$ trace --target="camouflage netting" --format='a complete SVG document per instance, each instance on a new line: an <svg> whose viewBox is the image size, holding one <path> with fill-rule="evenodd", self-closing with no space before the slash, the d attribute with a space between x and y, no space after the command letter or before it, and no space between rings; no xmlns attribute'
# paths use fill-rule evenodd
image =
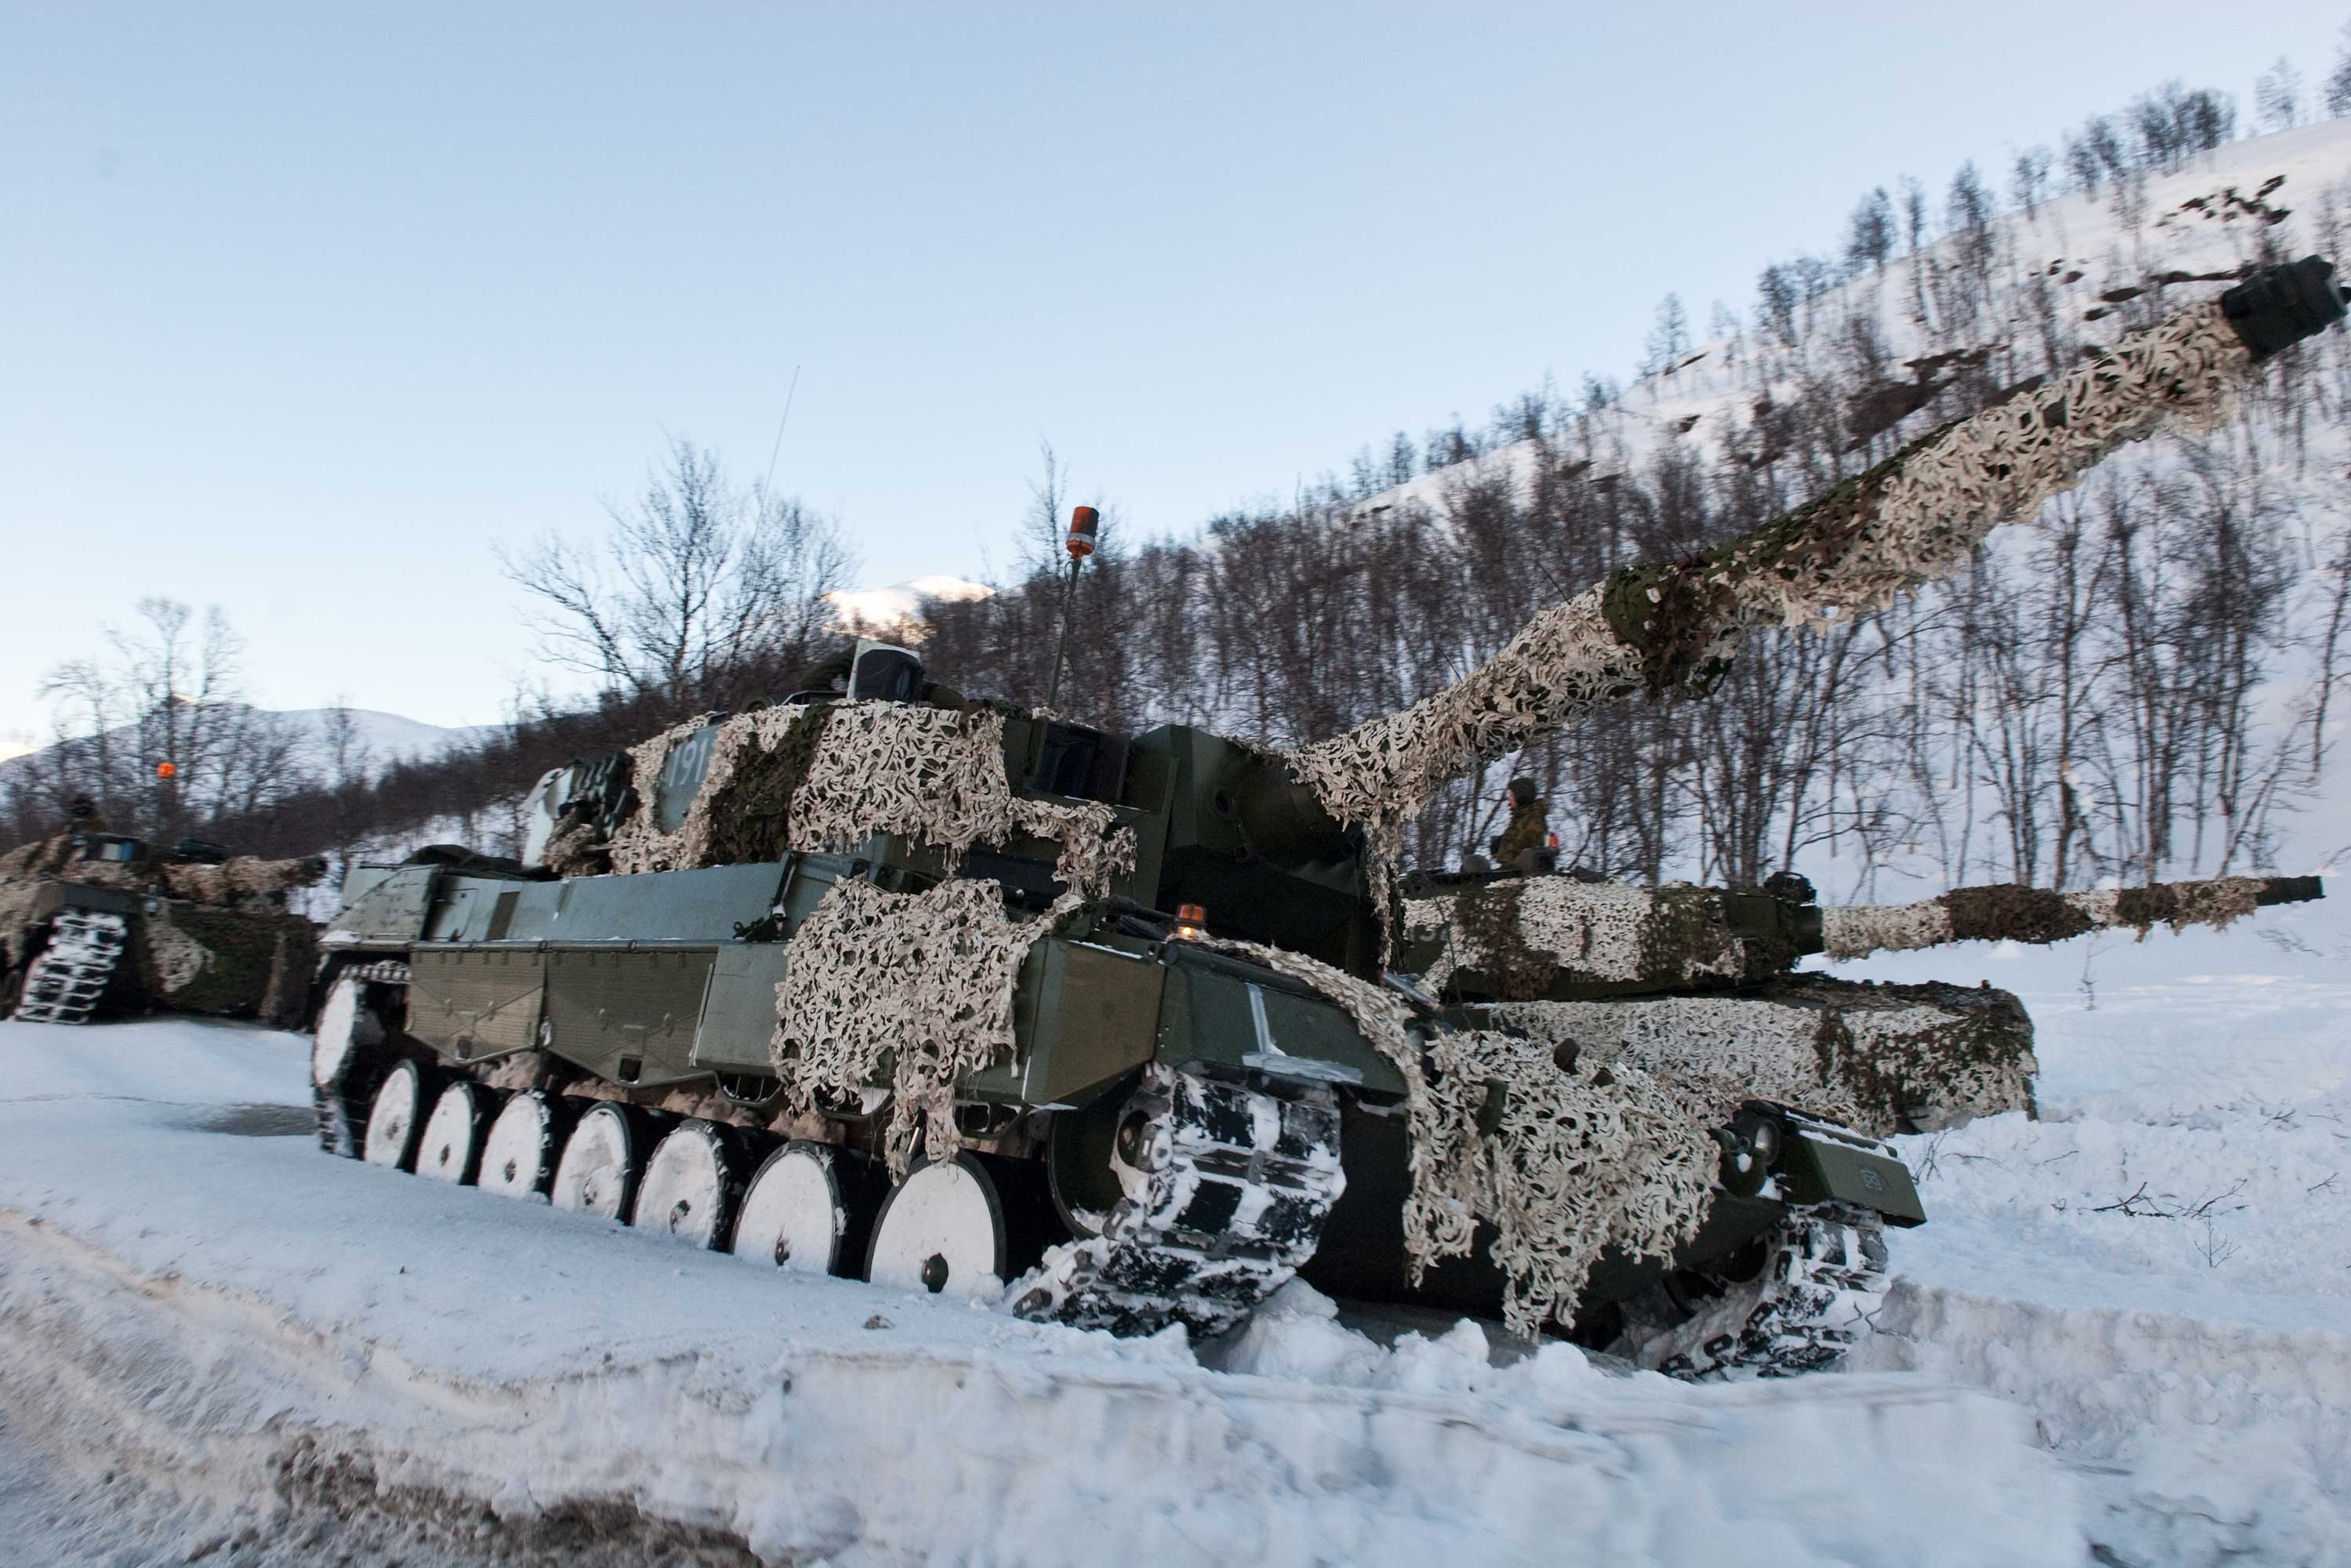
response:
<svg viewBox="0 0 2351 1568"><path fill-rule="evenodd" d="M49 839L31 841L0 854L0 968L12 968L25 958L26 932L42 883L55 880L55 866L65 863L73 852L69 835L57 835Z"/></svg>
<svg viewBox="0 0 2351 1568"><path fill-rule="evenodd" d="M1412 1185L1404 1217L1405 1245L1416 1277L1435 1262L1470 1252L1480 1220L1494 1227L1493 1257L1507 1277L1506 1320L1514 1332L1532 1335L1551 1318L1568 1321L1593 1261L1612 1244L1634 1257L1666 1256L1697 1233L1720 1158L1706 1127L1667 1088L1634 1066L1606 1063L1597 1053L1563 1070L1548 1046L1491 1031L1455 1031L1425 1042L1409 1008L1395 994L1301 955L1249 943L1218 940L1206 944L1298 978L1341 1007L1405 1081ZM1488 1131L1479 1124L1499 1088L1500 1116Z"/></svg>
<svg viewBox="0 0 2351 1568"><path fill-rule="evenodd" d="M1692 1113L1709 1125L1727 1118L1749 1097L1783 1102L1878 1136L1953 1125L1977 1116L2032 1108L2032 1026L2020 1003L2007 992L1940 984L1870 985L1802 975L1774 981L1757 994L1579 1002L1507 1002L1492 1008L1494 1018L1546 1043L1636 1065L1687 1095Z"/></svg>
<svg viewBox="0 0 2351 1568"><path fill-rule="evenodd" d="M70 834L21 846L0 856L0 886L50 881L75 882L127 893L159 895L218 906L266 907L289 890L315 883L327 871L327 861L319 857L273 860L236 855L218 863L147 859L116 862L75 858Z"/></svg>
<svg viewBox="0 0 2351 1568"><path fill-rule="evenodd" d="M862 881L836 883L790 938L786 979L778 986L778 1023L770 1041L770 1059L791 1111L811 1113L818 1096L854 1104L866 1086L887 1082L893 1093L885 1145L893 1176L905 1175L918 1137L933 1161L950 1157L960 1145L951 1118L955 1083L1007 1058L1014 1048L1013 998L1019 967L1029 948L1079 897L1073 893L1033 921L1009 918L999 886L987 881L956 881L914 894L890 894Z"/></svg>
<svg viewBox="0 0 2351 1568"><path fill-rule="evenodd" d="M1446 1109L1442 1131L1462 1144L1441 1158L1475 1166L1479 1215L1495 1226L1492 1257L1508 1280L1504 1318L1513 1332L1531 1336L1553 1318L1569 1322L1592 1266L1612 1243L1632 1257L1665 1257L1698 1233L1721 1156L1707 1128L1667 1088L1624 1063L1583 1062L1564 1070L1544 1044L1486 1032L1443 1035L1430 1054ZM1495 1082L1503 1085L1499 1123L1483 1134L1477 1120Z"/></svg>
<svg viewBox="0 0 2351 1568"><path fill-rule="evenodd" d="M1936 432L1813 505L1703 556L1674 565L1628 570L1541 613L1477 672L1412 706L1292 754L1291 765L1337 819L1364 827L1374 841L1393 854L1405 827L1447 782L1627 695L1690 690L1710 681L1748 629L1771 622L1797 627L1877 609L1930 580L1958 572L1992 526L2026 519L2110 452L2166 424L2209 425L2224 413L2231 392L2250 377L2254 362L2215 301L2122 340L2113 351L2049 384Z"/></svg>
<svg viewBox="0 0 2351 1568"><path fill-rule="evenodd" d="M315 931L308 922L292 915L178 902L164 902L132 923L131 950L143 994L152 1005L179 1011L230 1016L254 1016L285 1026L298 1019L307 1008L308 985L316 964Z"/></svg>
<svg viewBox="0 0 2351 1568"><path fill-rule="evenodd" d="M2159 884L2136 889L2056 892L2011 883L1956 889L1937 898L1906 905L1832 907L1822 910L1826 953L1834 959L1859 958L1879 951L1908 951L1961 940L2006 940L2027 944L2052 944L2100 929L2128 927L2142 936L2158 923L2178 929L2199 924L2221 928L2252 913L2274 884L2271 878L2238 877Z"/></svg>
<svg viewBox="0 0 2351 1568"><path fill-rule="evenodd" d="M37 894L37 884L26 882L0 882L0 970L13 969L24 957L25 934Z"/></svg>
<svg viewBox="0 0 2351 1568"><path fill-rule="evenodd" d="M195 862L162 862L156 868L165 890L172 897L225 906L244 901L264 901L319 881L328 867L324 858L271 860L238 855L217 864ZM78 864L72 871L78 878L82 868Z"/></svg>
<svg viewBox="0 0 2351 1568"><path fill-rule="evenodd" d="M1437 957L1422 968L1421 984L1435 992L1460 971L1476 971L1503 998L1521 1000L1542 995L1555 984L1664 988L1760 976L1782 967L1782 954L1749 953L1755 944L1708 918L1708 890L1676 886L1657 890L1559 877L1507 880L1447 895L1405 902L1405 926L1407 940L1438 943Z"/></svg>
<svg viewBox="0 0 2351 1568"><path fill-rule="evenodd" d="M632 748L634 786L641 804L610 841L611 870L630 874L774 858L784 851L821 852L851 849L876 831L905 835L940 849L952 864L975 845L1000 846L1031 836L1059 844L1057 874L1071 886L1098 894L1134 860L1134 839L1106 803L1067 804L1024 800L1012 791L1003 762L1004 717L992 710L953 711L881 701L776 706L725 720L696 795L674 832L658 830L659 780L669 750L707 722L692 720ZM550 865L571 852L578 825L567 824L564 836L549 844Z"/></svg>

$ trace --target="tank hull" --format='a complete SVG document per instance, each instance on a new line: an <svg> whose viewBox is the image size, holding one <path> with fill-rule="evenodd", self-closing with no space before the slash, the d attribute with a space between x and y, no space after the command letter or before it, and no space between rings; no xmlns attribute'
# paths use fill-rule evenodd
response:
<svg viewBox="0 0 2351 1568"><path fill-rule="evenodd" d="M989 1187L1027 1271L1007 1290L1066 1321L1144 1333L1170 1320L1217 1333L1291 1270L1353 1296L1496 1314L1509 1308L1510 1282L1487 1225L1461 1254L1415 1273L1404 1216L1415 1184L1408 1078L1337 972L1238 943L1193 939L1102 901L1082 901L1018 928L1006 1050L949 1086L954 1150ZM908 1179L938 1154L893 1145L896 1102L920 1091L889 1066L841 1094L795 1091L794 967L829 963L815 920L843 884L868 891L878 867L864 857L789 854L773 863L532 881L427 865L356 873L350 902L327 938L329 973L400 974L381 1051L484 1084L734 1129L754 1166L788 1144L830 1147L872 1169L902 1160ZM1605 1250L1552 1326L1604 1324L1673 1270L1703 1269L1748 1247L1789 1214L1793 1199L1712 1193L1694 1233L1651 1257ZM1151 1173L1119 1166L1122 1130L1155 1094L1177 1108L1166 1117L1201 1169L1239 1191L1224 1217L1171 1209L1155 1228L1205 1239L1185 1249L1137 1249L1118 1218L1147 1207ZM1899 1225L1916 1217L1907 1172L1890 1161L1883 1219ZM322 1123L354 1145L364 1108L324 1102ZM1426 1019L1432 1030L1484 1026L1467 1012ZM942 1177L903 1206L946 1203ZM907 984L920 956L881 968ZM1138 1272L1161 1282L1137 1296ZM350 1081L381 1082L381 1066Z"/></svg>

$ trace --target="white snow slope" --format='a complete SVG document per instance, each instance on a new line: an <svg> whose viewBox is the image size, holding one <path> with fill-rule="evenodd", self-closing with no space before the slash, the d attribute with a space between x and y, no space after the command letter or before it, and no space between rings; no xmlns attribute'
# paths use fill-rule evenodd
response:
<svg viewBox="0 0 2351 1568"><path fill-rule="evenodd" d="M1122 1342L851 1282L799 1281L601 1222L325 1157L308 1137L304 1040L249 1029L172 1019L71 1030L0 1023L0 1511L25 1500L0 1562L307 1562L328 1543L362 1562L638 1561L894 1563L2351 1563L2351 1232L2344 1225L2351 1170L2351 905L2262 911L2234 930L2017 953L1978 946L1875 963L1866 973L1991 978L2027 996L2042 1028L2042 1121L2011 1114L1908 1144L1932 1219L1893 1239L1900 1285L1854 1371L1778 1383L1696 1387L1612 1371L1560 1343L1529 1355L1475 1322L1372 1338L1298 1286L1232 1343Z"/></svg>

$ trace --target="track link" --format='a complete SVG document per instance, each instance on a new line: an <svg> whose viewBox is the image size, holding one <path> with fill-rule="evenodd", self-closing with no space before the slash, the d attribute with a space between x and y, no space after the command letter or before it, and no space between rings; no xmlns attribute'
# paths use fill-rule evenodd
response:
<svg viewBox="0 0 2351 1568"><path fill-rule="evenodd" d="M1824 1204L1792 1209L1769 1241L1764 1265L1753 1280L1720 1285L1721 1297L1684 1322L1639 1344L1635 1356L1642 1364L1690 1382L1795 1375L1831 1368L1866 1332L1891 1283L1880 1219L1875 1213L1844 1205Z"/></svg>
<svg viewBox="0 0 2351 1568"><path fill-rule="evenodd" d="M1343 1190L1337 1097L1329 1086L1260 1077L1238 1083L1154 1065L1123 1116L1113 1164L1124 1193L1096 1237L1060 1246L1010 1291L1018 1315L1130 1335L1151 1333L1176 1321L1205 1337L1230 1330L1311 1257L1331 1208Z"/></svg>
<svg viewBox="0 0 2351 1568"><path fill-rule="evenodd" d="M86 1022L103 994L120 959L127 939L127 924L121 915L66 905L52 917L48 942L30 963L14 1016L16 1021L76 1024Z"/></svg>

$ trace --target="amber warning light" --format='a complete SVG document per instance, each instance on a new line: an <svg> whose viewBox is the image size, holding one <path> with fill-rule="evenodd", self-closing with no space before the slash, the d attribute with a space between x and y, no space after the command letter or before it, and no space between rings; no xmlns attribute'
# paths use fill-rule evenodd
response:
<svg viewBox="0 0 2351 1568"><path fill-rule="evenodd" d="M1207 936L1206 925L1207 914L1204 906L1195 904L1184 904L1179 905L1176 923L1173 934L1177 939L1198 940Z"/></svg>
<svg viewBox="0 0 2351 1568"><path fill-rule="evenodd" d="M1099 515L1097 509L1089 506L1078 506L1072 509L1066 545L1067 551L1074 563L1088 558L1094 552L1099 530Z"/></svg>
<svg viewBox="0 0 2351 1568"><path fill-rule="evenodd" d="M175 778L177 770L174 762L164 761L158 764L156 768L156 775L159 779L168 780Z"/></svg>

